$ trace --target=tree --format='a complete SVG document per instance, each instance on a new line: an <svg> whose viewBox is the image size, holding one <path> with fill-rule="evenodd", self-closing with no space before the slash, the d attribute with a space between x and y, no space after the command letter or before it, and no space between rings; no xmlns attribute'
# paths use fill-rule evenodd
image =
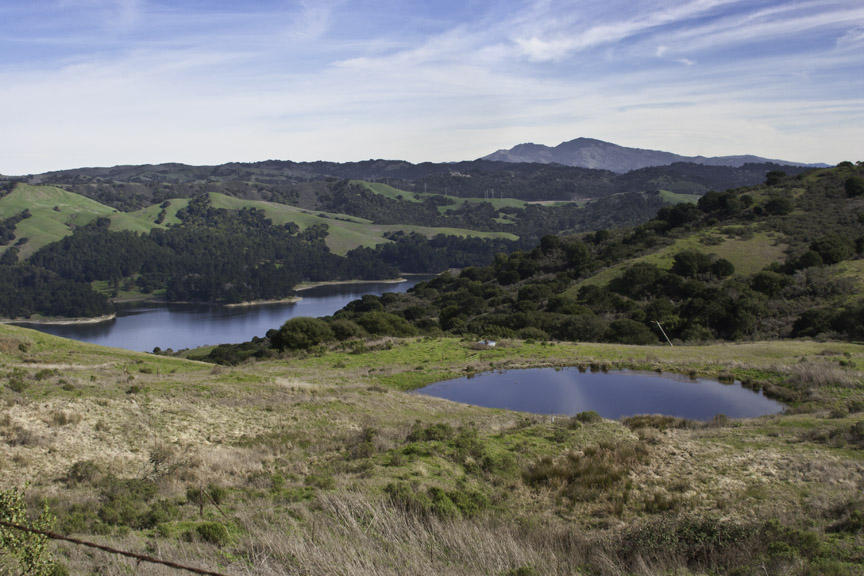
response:
<svg viewBox="0 0 864 576"><path fill-rule="evenodd" d="M854 253L854 248L851 241L838 235L827 235L813 242L810 247L812 251L817 253L825 264L835 264L852 257Z"/></svg>
<svg viewBox="0 0 864 576"><path fill-rule="evenodd" d="M649 327L644 324L628 319L619 319L612 322L609 327L606 337L610 341L619 343L628 344L644 345L657 343L658 338Z"/></svg>
<svg viewBox="0 0 864 576"><path fill-rule="evenodd" d="M844 185L845 191L848 197L855 197L864 195L864 178L857 176L852 176L847 179Z"/></svg>

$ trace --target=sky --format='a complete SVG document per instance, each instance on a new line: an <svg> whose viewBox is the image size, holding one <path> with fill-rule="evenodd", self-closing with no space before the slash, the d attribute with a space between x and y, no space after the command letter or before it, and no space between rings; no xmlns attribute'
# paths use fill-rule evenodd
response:
<svg viewBox="0 0 864 576"><path fill-rule="evenodd" d="M272 159L352 161L379 157L417 162L470 160L525 141L551 145L579 137L597 138L623 145L694 155L752 154L801 162L864 161L864 1L603 0L321 1L129 0L0 0L0 174L23 174L78 167L169 162L204 164Z"/></svg>

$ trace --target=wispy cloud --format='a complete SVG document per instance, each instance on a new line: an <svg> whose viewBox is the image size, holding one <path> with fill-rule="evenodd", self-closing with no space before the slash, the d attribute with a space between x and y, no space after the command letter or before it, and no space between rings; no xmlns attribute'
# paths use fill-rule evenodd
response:
<svg viewBox="0 0 864 576"><path fill-rule="evenodd" d="M864 11L855 0L832 2L648 1L634 5L623 0L469 3L444 10L429 2L262 2L251 5L224 4L218 9L196 4L158 0L68 0L48 10L21 1L0 24L0 125L15 138L0 139L0 173L32 172L81 165L170 161L201 163L272 158L347 160L381 156L419 161L471 158L523 141L554 143L584 135L632 145L696 154L750 153L808 161L864 159L864 55Z"/></svg>

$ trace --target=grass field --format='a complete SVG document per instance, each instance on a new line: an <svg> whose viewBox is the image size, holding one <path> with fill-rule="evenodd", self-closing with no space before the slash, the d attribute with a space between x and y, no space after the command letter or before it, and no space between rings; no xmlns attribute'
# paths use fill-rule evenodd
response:
<svg viewBox="0 0 864 576"><path fill-rule="evenodd" d="M477 349L472 342L449 338L370 341L349 350L318 351L232 367L92 346L10 326L0 326L0 370L6 374L0 393L0 489L24 486L33 503L45 498L61 532L230 574L524 575L619 574L858 574L864 560L854 526L864 479L864 448L855 435L862 418L864 345L800 341L668 348L571 343L502 342L496 349ZM791 414L702 424L651 419L628 423L585 417L556 418L474 407L402 392L442 377L491 369L565 364L613 368L625 366L714 375L724 372L796 395ZM169 574L164 570L65 545L50 545L54 556L74 574ZM696 544L685 539L695 530Z"/></svg>
<svg viewBox="0 0 864 576"><path fill-rule="evenodd" d="M864 444L857 439L864 406L864 346L832 342L774 342L682 347L504 341L496 349L479 349L471 342L452 338L368 341L361 347L300 354L231 368L83 344L16 327L0 326L0 367L6 375L0 393L0 490L24 486L33 503L45 498L64 533L229 574L501 574L730 574L859 574L863 559L854 526L864 479ZM585 417L556 418L474 407L402 392L441 378L484 370L566 364L608 368L627 367L754 379L768 389L795 395L790 414L704 424L649 418L629 423ZM74 574L169 574L163 570L63 544L50 545L54 556ZM697 544L684 538L696 529Z"/></svg>
<svg viewBox="0 0 864 576"><path fill-rule="evenodd" d="M689 203L696 204L701 196L700 195L692 194L677 193L665 190L660 190L660 196L664 202L673 204L682 203Z"/></svg>
<svg viewBox="0 0 864 576"><path fill-rule="evenodd" d="M115 214L116 210L84 197L55 187L18 184L14 190L0 200L0 218L7 218L15 215L28 208L33 216L18 223L16 227L16 240L10 242L10 246L20 239L26 237L28 242L20 247L21 256L26 257L45 245L58 240L71 233L72 227L84 225L98 217L110 217ZM4 252L7 247L0 247Z"/></svg>
<svg viewBox="0 0 864 576"><path fill-rule="evenodd" d="M614 278L622 274L626 268L636 263L646 263L653 264L663 269L671 269L676 253L686 250L695 250L727 259L734 265L736 275L746 276L756 273L771 263L783 260L786 248L781 236L775 234L762 232L754 232L740 236L733 232L727 233L720 229L711 229L683 238L650 254L622 262L614 266L605 268L598 273L570 287L566 293L576 296L580 287L587 285L605 285Z"/></svg>

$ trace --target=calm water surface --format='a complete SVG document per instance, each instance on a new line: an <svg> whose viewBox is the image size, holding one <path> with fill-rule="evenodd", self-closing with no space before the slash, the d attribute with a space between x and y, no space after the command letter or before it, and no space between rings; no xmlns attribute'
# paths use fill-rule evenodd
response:
<svg viewBox="0 0 864 576"><path fill-rule="evenodd" d="M320 317L332 314L350 302L366 294L381 294L387 292L403 292L428 277L411 277L408 281L396 284L375 282L356 284L323 286L299 292L303 299L297 303L228 308L216 305L164 305L144 304L119 307L116 320L98 324L64 325L22 325L55 335L92 343L141 351L151 351L156 347L175 350L222 343L237 343L250 340L256 336L264 336L269 329L277 328L288 319L298 316Z"/></svg>
<svg viewBox="0 0 864 576"><path fill-rule="evenodd" d="M605 418L616 419L637 414L661 414L697 420L709 420L720 413L737 419L781 412L783 405L758 393L742 387L740 383L724 384L715 381L649 373L626 371L603 373L581 372L576 368L540 368L487 373L432 384L417 391L422 394L474 405L545 414L573 415L583 411L593 410Z"/></svg>

